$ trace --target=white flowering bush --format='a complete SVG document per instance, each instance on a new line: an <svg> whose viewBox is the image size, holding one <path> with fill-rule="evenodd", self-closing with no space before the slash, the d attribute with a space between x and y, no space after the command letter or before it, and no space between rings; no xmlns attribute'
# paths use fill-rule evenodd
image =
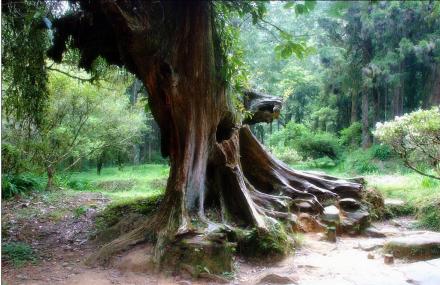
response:
<svg viewBox="0 0 440 285"><path fill-rule="evenodd" d="M420 110L397 117L393 121L389 121L384 123L377 123L373 135L382 142L390 146L402 159L406 166L423 175L440 180L440 107L438 106L428 110Z"/></svg>

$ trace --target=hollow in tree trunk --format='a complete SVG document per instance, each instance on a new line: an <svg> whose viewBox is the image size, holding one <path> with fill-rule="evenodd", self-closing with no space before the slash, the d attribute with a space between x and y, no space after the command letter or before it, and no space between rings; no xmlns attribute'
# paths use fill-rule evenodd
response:
<svg viewBox="0 0 440 285"><path fill-rule="evenodd" d="M161 150L163 155L169 157L171 167L164 198L157 212L136 229L105 246L88 261L92 262L106 260L114 253L150 238L155 241L155 256L159 264L200 264L201 259L229 258L230 241L237 241L238 228L254 229L258 236L276 235L280 232L273 231L282 220L289 224L296 224L296 214L307 210L313 218L320 219L325 203L336 203L341 198L361 199L362 185L355 181L340 180L333 177L292 170L269 154L250 131L249 126L241 124L227 98L225 80L220 76L224 58L219 48L219 38L215 30L213 4L208 1L180 1L176 2L138 1L81 1L81 8L87 12L77 16L65 16L54 23L58 30L50 55L55 59L60 59L68 36L72 34L74 46L81 50L83 68L89 68L92 61L100 54L111 63L123 65L141 79L148 91L150 108L161 132ZM249 124L272 121L279 113L280 104L275 101L268 103L267 98L250 109L254 114ZM225 264L212 264L208 266L211 272L227 271L231 265L231 259ZM202 247L205 256L193 256L193 249ZM93 21L87 21L83 18L92 17Z"/></svg>

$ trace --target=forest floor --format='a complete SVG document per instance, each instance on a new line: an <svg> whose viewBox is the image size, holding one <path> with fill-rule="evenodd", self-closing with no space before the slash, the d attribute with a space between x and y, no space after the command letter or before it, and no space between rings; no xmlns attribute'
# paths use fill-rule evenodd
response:
<svg viewBox="0 0 440 285"><path fill-rule="evenodd" d="M148 261L151 253L151 246L145 245L138 246L116 257L108 267L87 268L82 262L99 247L90 239L95 229L94 220L97 214L113 201L123 201L133 196L127 192L115 194L112 188L115 184L109 182L112 175L103 175L99 182L107 181L106 185L108 192L98 191L75 191L69 190L37 193L30 196L7 201L2 203L2 234L3 244L13 244L18 241L32 249L31 253L27 252L28 262L19 263L14 259L2 260L2 284L89 284L93 285L118 284L215 284L215 282L201 279L193 280L187 275L174 276L170 274L155 272ZM295 253L279 262L267 262L257 263L237 258L235 262L236 271L230 284L257 284L265 277L273 280L278 279L278 284L325 285L338 284L370 285L375 284L402 285L407 284L436 285L440 284L440 259L417 262L411 262L401 259L396 259L394 264L385 266L381 247L387 238L412 234L421 234L413 217L400 217L394 219L373 224L378 230L387 233L387 237L382 238L356 237L343 236L338 238L337 243L330 243L322 240L322 235L315 233L304 234L300 239L302 244ZM156 179L166 177L167 172L160 168L157 173L146 178L152 186L160 184Z"/></svg>

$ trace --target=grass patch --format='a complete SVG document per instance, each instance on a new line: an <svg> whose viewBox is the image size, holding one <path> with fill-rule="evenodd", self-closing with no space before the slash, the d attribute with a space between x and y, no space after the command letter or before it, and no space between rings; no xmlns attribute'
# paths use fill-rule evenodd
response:
<svg viewBox="0 0 440 285"><path fill-rule="evenodd" d="M151 164L147 164L129 167L125 167L122 171L116 167L104 168L100 175L97 175L95 170L66 174L66 186L78 191L100 192L105 196L111 199L116 203L131 202L133 199L142 198L148 199L164 192L169 171L169 165Z"/></svg>
<svg viewBox="0 0 440 285"><path fill-rule="evenodd" d="M28 244L20 242L12 242L10 243L6 243L2 244L2 258L6 261L11 262L14 266L19 267L24 265L29 262L35 263L38 260L34 251Z"/></svg>
<svg viewBox="0 0 440 285"><path fill-rule="evenodd" d="M73 213L75 218L80 218L80 217L85 215L87 212L87 207L83 205L82 205L78 207L73 210Z"/></svg>

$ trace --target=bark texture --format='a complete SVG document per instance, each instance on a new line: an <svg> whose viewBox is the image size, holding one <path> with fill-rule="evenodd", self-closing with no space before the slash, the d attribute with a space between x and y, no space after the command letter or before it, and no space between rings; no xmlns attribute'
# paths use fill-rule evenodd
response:
<svg viewBox="0 0 440 285"><path fill-rule="evenodd" d="M252 134L247 126L238 121L225 93L226 85L220 71L224 63L213 21L214 12L212 3L207 1L159 1L97 0L93 1L80 1L82 13L63 17L54 23L57 28L55 43L49 54L55 59L60 59L69 35L73 37L73 45L81 50L82 66L88 68L97 56L103 56L111 63L124 66L141 80L148 91L150 107L161 132L161 149L163 156L169 156L171 167L164 200L155 214L137 229L104 246L100 252L90 258L90 263L108 259L112 254L129 246L149 239L156 241L155 256L160 263L167 263L179 260L191 262L187 257L195 242L203 248L214 240L228 249L231 229L242 228L254 228L260 233L268 233L280 219L296 224L296 213L306 211L319 220L325 204L336 203L341 198L361 199L362 184L357 181L342 180L332 177L293 170L270 155ZM245 123L270 122L278 116L281 102L276 98L247 91L247 106L254 115ZM212 249L212 255L220 251ZM181 253L176 253L176 248L181 249Z"/></svg>

